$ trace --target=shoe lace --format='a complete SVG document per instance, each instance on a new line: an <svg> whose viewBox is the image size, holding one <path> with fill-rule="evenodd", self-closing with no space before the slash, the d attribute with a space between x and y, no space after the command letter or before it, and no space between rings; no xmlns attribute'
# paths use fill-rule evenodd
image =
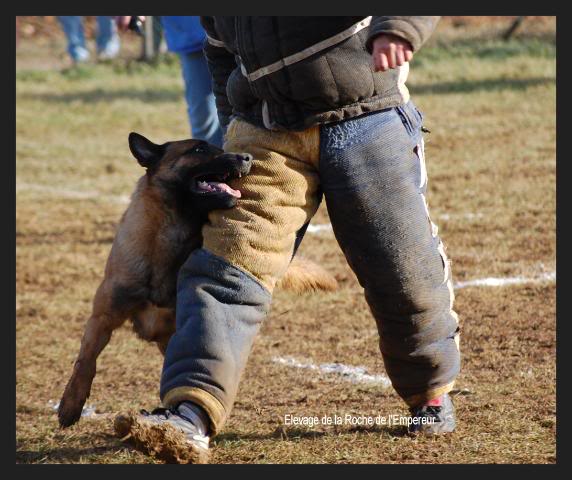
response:
<svg viewBox="0 0 572 480"><path fill-rule="evenodd" d="M433 416L438 416L442 409L442 407L440 406L426 406L425 408L425 412L430 415Z"/></svg>
<svg viewBox="0 0 572 480"><path fill-rule="evenodd" d="M171 416L176 414L177 413L174 409L170 408L159 407L154 409L150 412L144 409L141 410L140 413L147 416L151 415L158 416L165 416L163 417L168 418Z"/></svg>
<svg viewBox="0 0 572 480"><path fill-rule="evenodd" d="M412 415L416 417L423 416L428 416L433 417L440 421L439 415L442 410L442 406L425 405L417 408L412 411Z"/></svg>
<svg viewBox="0 0 572 480"><path fill-rule="evenodd" d="M194 422L186 416L181 414L176 408L170 408L158 407L149 412L147 410L141 409L140 413L147 416L151 415L156 416L163 416L166 420L173 416L176 416L185 420L190 423L194 425Z"/></svg>

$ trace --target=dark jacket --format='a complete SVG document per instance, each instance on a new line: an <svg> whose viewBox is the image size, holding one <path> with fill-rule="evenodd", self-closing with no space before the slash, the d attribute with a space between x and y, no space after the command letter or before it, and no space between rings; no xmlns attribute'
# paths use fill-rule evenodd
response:
<svg viewBox="0 0 572 480"><path fill-rule="evenodd" d="M271 129L301 130L316 124L336 121L403 104L408 100L408 92L404 84L409 65L384 72L373 72L371 60L371 44L374 37L381 33L393 34L408 40L414 51L418 50L434 30L439 17L421 16L379 16L297 17L218 16L200 18L207 33L205 52L213 78L213 86L221 124L225 129L232 115Z"/></svg>

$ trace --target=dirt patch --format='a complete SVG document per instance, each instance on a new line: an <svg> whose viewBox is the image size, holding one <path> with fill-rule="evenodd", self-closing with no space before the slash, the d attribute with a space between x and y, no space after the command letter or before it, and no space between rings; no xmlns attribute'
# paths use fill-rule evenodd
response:
<svg viewBox="0 0 572 480"><path fill-rule="evenodd" d="M165 424L154 424L147 422L138 414L134 412L128 412L117 416L114 421L114 428L116 435L126 442L133 443L136 448L154 457L167 463L187 464L192 463L208 463L208 452L191 444L186 438L184 434L171 425Z"/></svg>

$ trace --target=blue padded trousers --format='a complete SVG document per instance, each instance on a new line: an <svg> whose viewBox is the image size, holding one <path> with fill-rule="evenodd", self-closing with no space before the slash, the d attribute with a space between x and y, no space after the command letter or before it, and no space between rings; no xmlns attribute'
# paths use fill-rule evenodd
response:
<svg viewBox="0 0 572 480"><path fill-rule="evenodd" d="M286 269L303 230L318 208L323 193L336 238L361 285L379 331L379 344L387 372L397 393L412 407L450 391L460 368L458 319L454 311L451 271L437 228L430 219L425 195L427 183L421 128L423 117L410 101L405 105L334 123L317 126L302 132L270 131L241 120L234 120L228 128L225 150L251 153L254 159L250 175L234 181L232 186L241 190L242 197L237 206L230 210L212 212L203 230L203 248L191 254L179 275L177 306L177 329L167 347L161 385L161 398L166 406L189 400L198 404L209 414L213 434L220 430L231 409L253 340L270 306L272 289Z"/></svg>

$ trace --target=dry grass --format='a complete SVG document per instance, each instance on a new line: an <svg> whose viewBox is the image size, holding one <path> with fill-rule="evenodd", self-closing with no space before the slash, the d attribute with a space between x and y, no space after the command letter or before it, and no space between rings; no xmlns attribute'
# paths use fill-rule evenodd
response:
<svg viewBox="0 0 572 480"><path fill-rule="evenodd" d="M127 134L134 129L159 142L188 136L181 80L176 62L147 67L124 61L63 72L44 66L49 55L57 55L58 38L38 47L21 40L17 80L17 461L21 463L153 463L152 459L125 447L111 435L113 412L156 405L162 359L155 347L138 341L127 326L118 330L101 357L89 404L100 414L61 432L51 403L59 399L76 355L83 326L122 210L121 195L128 195L142 170L128 154ZM307 236L300 251L335 273L341 284L340 292L299 297L279 291L256 343L227 429L213 442L212 463L552 463L556 462L555 343L555 284L519 285L501 288L469 288L457 291L457 310L461 318L463 367L457 386L458 433L442 439L410 439L401 427L320 426L311 428L285 427L284 415L387 415L407 412L393 391L338 381L335 377L287 367L271 361L277 355L318 363L333 362L365 366L370 373L383 373L375 327L356 281L329 232ZM508 43L478 40L443 45L438 41L459 27L445 25L427 48L419 53L412 67L410 87L416 102L426 115L430 207L452 259L456 281L487 277L532 276L555 268L555 44L548 34L521 37ZM325 208L321 208L314 223L327 223ZM43 69L33 69L33 55L42 57Z"/></svg>

